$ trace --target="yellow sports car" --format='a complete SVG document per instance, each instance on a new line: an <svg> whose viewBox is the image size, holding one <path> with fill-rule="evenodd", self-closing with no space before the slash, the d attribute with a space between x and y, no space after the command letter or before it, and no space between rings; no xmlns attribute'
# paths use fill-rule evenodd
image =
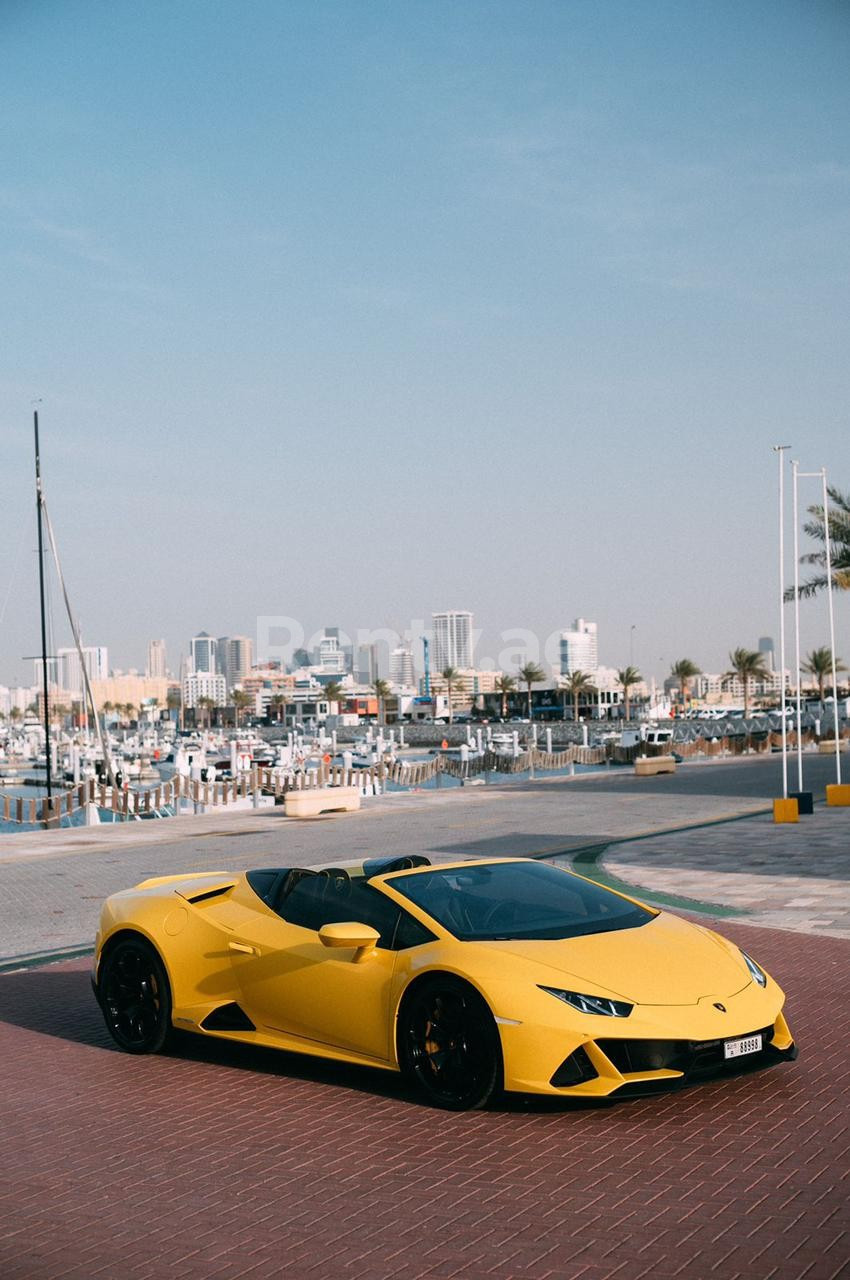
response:
<svg viewBox="0 0 850 1280"><path fill-rule="evenodd" d="M92 981L109 1030L119 1047L131 1053L158 1052L174 1029L404 1072L433 1103L451 1109L483 1107L498 1090L576 1098L623 1097L713 1074L796 1057L796 1047L782 1012L785 995L765 971L736 946L709 930L550 865L525 859L498 859L431 865L426 857L408 856L321 867L158 877L110 897L103 906Z"/></svg>

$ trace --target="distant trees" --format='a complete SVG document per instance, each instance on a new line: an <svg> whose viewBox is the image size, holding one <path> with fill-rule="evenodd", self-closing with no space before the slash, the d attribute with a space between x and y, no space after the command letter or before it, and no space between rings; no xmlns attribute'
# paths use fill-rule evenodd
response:
<svg viewBox="0 0 850 1280"><path fill-rule="evenodd" d="M802 665L802 669L817 679L820 703L824 703L825 693L825 681L832 676L832 657L831 650L827 647L821 647L810 652ZM836 656L835 665L835 673L847 671L846 665Z"/></svg>
<svg viewBox="0 0 850 1280"><path fill-rule="evenodd" d="M574 720L578 723L579 715L579 701L582 694L589 694L596 691L590 674L580 670L576 670L563 679L560 685L560 689L564 696L564 716L566 720L566 704L567 698L571 698L573 702Z"/></svg>
<svg viewBox="0 0 850 1280"><path fill-rule="evenodd" d="M339 703L345 695L345 692L342 685L336 681L330 681L324 688L323 692L325 697L329 703Z"/></svg>
<svg viewBox="0 0 850 1280"><path fill-rule="evenodd" d="M245 690L237 689L232 692L232 700L234 708L234 716L237 729L240 723L241 715L255 700Z"/></svg>
<svg viewBox="0 0 850 1280"><path fill-rule="evenodd" d="M505 674L501 674L497 679L495 683L495 691L500 694L501 700L501 716L503 720L507 717L508 696L516 691L516 681L512 676Z"/></svg>
<svg viewBox="0 0 850 1280"><path fill-rule="evenodd" d="M624 714L627 721L630 717L631 696L630 692L631 688L642 682L642 675L634 666L630 665L617 672L617 681L623 690L624 698Z"/></svg>
<svg viewBox="0 0 850 1280"><path fill-rule="evenodd" d="M278 722L282 722L285 715L285 709L288 703L289 699L286 693L282 692L277 692L271 697L269 705L276 711Z"/></svg>
<svg viewBox="0 0 850 1280"><path fill-rule="evenodd" d="M201 695L197 701L197 707L201 710L203 723L206 727L210 727L212 711L217 704L213 698L207 695Z"/></svg>
<svg viewBox="0 0 850 1280"><path fill-rule="evenodd" d="M440 674L445 683L448 702L448 720L449 724L453 724L453 689L460 678L460 672L455 666L447 666Z"/></svg>
<svg viewBox="0 0 850 1280"><path fill-rule="evenodd" d="M754 651L741 647L729 653L730 669L723 675L723 683L727 684L737 678L743 686L744 698L744 716L749 717L749 691L751 682L769 678L769 673L765 665L764 655L758 651Z"/></svg>
<svg viewBox="0 0 850 1280"><path fill-rule="evenodd" d="M689 680L701 673L700 668L688 658L683 658L674 663L671 669L671 675L678 680L681 692L681 699L683 707L687 705L689 690Z"/></svg>
<svg viewBox="0 0 850 1280"><path fill-rule="evenodd" d="M545 679L545 673L543 669L539 664L533 662L529 662L520 668L518 674L521 681L526 685L529 721L533 719L532 691L532 685Z"/></svg>
<svg viewBox="0 0 850 1280"><path fill-rule="evenodd" d="M383 724L385 720L385 702L391 691L389 683L384 679L379 678L374 681L372 688L376 695L378 703L378 723Z"/></svg>

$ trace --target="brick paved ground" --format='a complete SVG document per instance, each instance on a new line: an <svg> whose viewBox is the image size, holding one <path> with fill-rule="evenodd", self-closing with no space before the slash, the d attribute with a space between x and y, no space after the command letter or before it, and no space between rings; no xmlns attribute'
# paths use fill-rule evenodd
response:
<svg viewBox="0 0 850 1280"><path fill-rule="evenodd" d="M727 924L720 927L766 963L787 988L789 1018L801 1045L801 1059L760 1073L702 1085L677 1094L597 1109L519 1103L487 1113L455 1116L421 1107L392 1076L189 1040L178 1056L136 1059L112 1050L89 991L86 966L76 963L0 977L2 1176L0 1187L0 1275L5 1280L141 1280L285 1277L294 1280L468 1277L586 1280L687 1277L691 1280L833 1280L850 1273L847 993L850 988L850 943Z"/></svg>

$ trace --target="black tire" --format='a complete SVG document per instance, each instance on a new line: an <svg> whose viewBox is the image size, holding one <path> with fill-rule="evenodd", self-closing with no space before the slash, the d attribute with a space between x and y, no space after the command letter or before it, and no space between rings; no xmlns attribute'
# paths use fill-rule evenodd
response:
<svg viewBox="0 0 850 1280"><path fill-rule="evenodd" d="M483 1109L499 1090L502 1082L502 1059L498 1030L487 1003L466 983L450 975L439 975L419 983L404 1000L399 1019L398 1041L400 1065L405 1075L433 1105L454 1111Z"/></svg>
<svg viewBox="0 0 850 1280"><path fill-rule="evenodd" d="M165 969L157 952L144 938L133 936L118 941L107 953L102 963L98 987L99 1000L107 1028L117 1045L126 1052L134 1054L159 1053L166 1047L172 1032L171 1016L172 1006L170 989Z"/></svg>

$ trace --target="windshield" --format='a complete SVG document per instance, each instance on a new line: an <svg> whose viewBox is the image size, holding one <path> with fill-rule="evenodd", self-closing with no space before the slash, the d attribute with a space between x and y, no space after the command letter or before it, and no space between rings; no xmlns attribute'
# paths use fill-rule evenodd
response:
<svg viewBox="0 0 850 1280"><path fill-rule="evenodd" d="M531 861L457 867L394 877L389 883L461 940L562 939L641 926L654 918L654 913L596 885L549 865Z"/></svg>

